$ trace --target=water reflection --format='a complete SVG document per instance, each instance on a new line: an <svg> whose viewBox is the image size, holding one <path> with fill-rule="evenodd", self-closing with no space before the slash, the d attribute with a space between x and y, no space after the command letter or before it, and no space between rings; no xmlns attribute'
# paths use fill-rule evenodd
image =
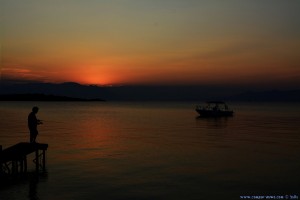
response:
<svg viewBox="0 0 300 200"><path fill-rule="evenodd" d="M210 118L198 116L197 118L196 116L197 124L198 124L207 128L212 128L219 129L226 128L228 126L228 122L233 118L231 117L224 117Z"/></svg>
<svg viewBox="0 0 300 200"><path fill-rule="evenodd" d="M22 197L21 199L38 200L40 199L43 188L40 186L48 182L48 173L37 173L33 171L34 172L29 172L25 174L11 177L2 177L0 181L0 199L20 199L20 197Z"/></svg>
<svg viewBox="0 0 300 200"><path fill-rule="evenodd" d="M41 181L44 182L48 179L48 174L46 173L38 174L34 172L32 173L30 173L28 177L29 184L28 197L31 200L37 200L41 199L39 198L38 187Z"/></svg>
<svg viewBox="0 0 300 200"><path fill-rule="evenodd" d="M38 183L39 181L39 177L37 176L32 176L34 177L30 177L29 184L29 192L28 196L30 200L37 200L39 199L37 193L38 195L37 190Z"/></svg>

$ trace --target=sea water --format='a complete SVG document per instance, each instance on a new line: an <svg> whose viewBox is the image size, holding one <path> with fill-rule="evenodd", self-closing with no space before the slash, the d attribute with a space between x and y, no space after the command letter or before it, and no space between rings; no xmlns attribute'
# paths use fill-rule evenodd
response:
<svg viewBox="0 0 300 200"><path fill-rule="evenodd" d="M199 118L195 110L196 103L192 102L0 102L0 144L4 149L19 142L29 142L29 135L27 125L27 117L33 106L38 106L40 110L36 117L43 120L43 125L39 126L38 142L49 144L46 159L47 173L36 176L30 173L27 178L10 182L0 186L0 199L143 199L235 199L267 197L299 197L300 185L300 103L228 103L235 111L234 117L224 118ZM29 172L33 172L36 168L28 157Z"/></svg>

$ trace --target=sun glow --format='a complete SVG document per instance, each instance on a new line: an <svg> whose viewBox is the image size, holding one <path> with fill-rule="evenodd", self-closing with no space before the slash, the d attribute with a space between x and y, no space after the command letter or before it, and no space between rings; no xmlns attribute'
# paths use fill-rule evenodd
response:
<svg viewBox="0 0 300 200"><path fill-rule="evenodd" d="M61 79L63 78L68 81L77 82L81 84L86 84L105 85L109 85L113 83L114 83L114 77L107 73L104 67L95 66L87 65L82 65L84 66L80 66L76 67L76 70L67 70L62 74L61 75Z"/></svg>

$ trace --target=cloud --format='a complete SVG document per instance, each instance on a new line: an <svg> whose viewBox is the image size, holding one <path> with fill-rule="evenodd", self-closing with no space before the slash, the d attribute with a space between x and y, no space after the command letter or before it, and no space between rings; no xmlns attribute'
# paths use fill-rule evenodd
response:
<svg viewBox="0 0 300 200"><path fill-rule="evenodd" d="M1 69L1 72L7 74L5 73L12 74L12 73L23 74L30 73L31 71L32 70L21 68L5 68Z"/></svg>
<svg viewBox="0 0 300 200"><path fill-rule="evenodd" d="M1 69L1 81L10 80L21 80L27 82L25 81L30 81L34 80L41 81L45 78L44 77L35 73L29 69L23 68L8 68L6 67Z"/></svg>

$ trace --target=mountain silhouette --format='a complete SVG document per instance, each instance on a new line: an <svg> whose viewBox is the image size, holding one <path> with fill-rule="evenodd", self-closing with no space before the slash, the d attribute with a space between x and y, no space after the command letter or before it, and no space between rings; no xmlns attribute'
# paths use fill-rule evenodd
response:
<svg viewBox="0 0 300 200"><path fill-rule="evenodd" d="M90 99L78 98L62 96L51 95L39 94L4 94L0 95L0 101L105 101L102 99Z"/></svg>
<svg viewBox="0 0 300 200"><path fill-rule="evenodd" d="M198 101L215 100L238 101L300 101L300 90L273 90L259 91L256 89L237 87L200 85L192 86L113 86L109 87L92 85L83 85L71 82L57 84L51 83L34 83L12 84L0 84L0 94L4 95L21 94L26 95L14 98L28 99L34 96L27 96L30 94L35 94L35 98L61 99L61 100L69 98L69 100L90 100L94 99L98 100L119 101ZM45 95L40 97L36 94ZM4 96L0 97L3 101Z"/></svg>

